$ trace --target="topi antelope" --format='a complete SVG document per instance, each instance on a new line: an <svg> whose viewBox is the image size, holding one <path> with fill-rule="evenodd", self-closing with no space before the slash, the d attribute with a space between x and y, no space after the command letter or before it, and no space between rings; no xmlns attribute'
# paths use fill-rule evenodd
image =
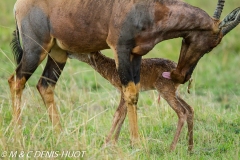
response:
<svg viewBox="0 0 240 160"><path fill-rule="evenodd" d="M162 72L169 72L174 69L178 66L172 61L166 59L152 58L148 59L142 59L141 65L140 80L140 91L157 90L159 93L167 102L171 107L178 115L178 123L177 128L174 139L171 145L171 150L174 150L178 141L181 131L185 121L187 121L188 129L188 137L189 145L188 149L192 151L193 145L193 122L194 112L193 108L186 103L179 95L177 92L178 87L180 84L162 77ZM115 87L121 92L121 97L119 105L115 113L111 129L106 139L106 143L110 142L113 134L115 131L114 137L114 141L118 141L119 134L127 113L127 106L126 106L123 93L121 91L121 82L119 78L118 73L115 67L115 63L113 59L107 57L98 52L99 53L79 54L73 56L69 55L70 58L74 58L84 62L88 64L107 80Z"/></svg>
<svg viewBox="0 0 240 160"><path fill-rule="evenodd" d="M223 7L224 0L219 0L216 10L213 17L209 16L205 11L178 0L86 0L43 0L39 1L33 0L17 0L14 7L16 26L15 37L12 42L15 58L18 65L14 74L8 79L12 97L13 115L13 120L16 125L21 125L21 97L25 84L41 62L49 55L46 65L41 78L38 83L37 87L46 105L52 123L57 130L61 128L54 98L54 88L67 60L67 52L74 53L85 53L94 52L109 48L113 49L116 66L122 86L122 90L126 104L130 127L131 143L135 144L139 139L137 120L137 104L140 87L140 68L142 56L146 54L159 42L170 39L179 37L183 38L179 59L177 67L170 72L164 72L162 76L177 83L184 83L188 81L197 63L204 54L210 51L219 44L222 38L239 23L240 8L235 9L222 21L219 20ZM20 46L20 38L22 42L22 46Z"/></svg>

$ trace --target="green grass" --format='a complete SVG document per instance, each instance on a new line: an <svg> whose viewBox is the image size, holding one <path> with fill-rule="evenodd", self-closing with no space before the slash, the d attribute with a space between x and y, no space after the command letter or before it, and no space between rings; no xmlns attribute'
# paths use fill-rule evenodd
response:
<svg viewBox="0 0 240 160"><path fill-rule="evenodd" d="M239 43L240 31L240 26L230 33L222 40L221 44L210 53L203 57L196 68L193 75L194 83L190 94L186 93L187 85L181 85L180 92L182 96L195 110L194 143L194 150L192 154L187 153L187 142L186 138L187 130L185 125L175 152L169 152L169 148L176 128L177 120L177 116L164 100L157 104L158 93L154 91L142 92L140 95L138 115L139 132L141 137L141 147L131 148L129 142L128 118L122 128L118 145L114 147L102 148L105 136L107 135L111 125L112 118L119 101L119 94L112 86L90 67L84 63L73 60L69 60L56 87L55 96L61 117L61 122L64 128L62 135L55 135L52 130L46 110L41 98L35 86L44 68L44 63L40 65L37 70L28 82L24 92L22 100L23 108L22 116L23 122L23 133L18 142L14 141L14 131L11 126L12 111L11 104L10 93L7 81L8 77L14 72L15 66L9 45L15 25L12 11L14 0L0 1L0 97L0 160L2 152L21 151L27 152L30 151L86 151L85 159L175 159L189 159L212 160L239 159L240 115L240 78L239 64L240 60L240 47ZM181 39L174 39L158 44L146 57L163 57L177 61L181 43ZM200 7L205 10L211 15L214 10L216 1L211 1L206 0L198 1L193 1L187 0L187 2ZM233 0L225 4L223 16L230 12L231 10L240 5L239 0ZM112 57L110 49L103 52Z"/></svg>

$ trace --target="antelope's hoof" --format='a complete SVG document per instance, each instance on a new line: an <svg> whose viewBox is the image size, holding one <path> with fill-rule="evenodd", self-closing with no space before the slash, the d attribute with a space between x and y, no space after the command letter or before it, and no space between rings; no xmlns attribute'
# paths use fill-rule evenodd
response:
<svg viewBox="0 0 240 160"><path fill-rule="evenodd" d="M176 145L171 145L170 148L170 152L174 151L176 147Z"/></svg>
<svg viewBox="0 0 240 160"><path fill-rule="evenodd" d="M140 139L138 138L136 139L134 139L130 141L130 143L131 147L135 148L136 146L137 148L141 146L140 141Z"/></svg>
<svg viewBox="0 0 240 160"><path fill-rule="evenodd" d="M117 144L118 143L114 140L107 140L103 143L102 148L105 148L111 146L116 146Z"/></svg>
<svg viewBox="0 0 240 160"><path fill-rule="evenodd" d="M188 148L188 152L192 153L193 151L193 145L189 145Z"/></svg>

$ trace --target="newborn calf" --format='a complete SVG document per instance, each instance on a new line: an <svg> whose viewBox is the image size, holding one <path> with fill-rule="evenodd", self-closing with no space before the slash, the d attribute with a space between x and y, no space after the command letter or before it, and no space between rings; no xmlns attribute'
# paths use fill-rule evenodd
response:
<svg viewBox="0 0 240 160"><path fill-rule="evenodd" d="M192 107L190 106L178 95L177 90L179 83L175 83L171 80L163 78L162 75L163 72L169 72L176 68L176 63L172 61L166 59L158 58L151 58L142 60L140 78L140 85L141 91L153 90L157 90L161 97L163 97L171 107L178 115L178 123L176 132L170 149L174 150L175 148L185 121L187 121L188 129L188 149L192 151L193 145L193 122L194 112ZM117 72L114 60L105 56L98 52L96 55L96 53L69 55L70 58L75 58L88 64L120 91L121 91L121 83ZM112 126L110 131L106 139L106 143L110 142L112 138L114 132L115 132L113 141L118 141L119 134L127 113L127 107L124 100L124 96L122 92L121 93L121 99L118 107L114 115Z"/></svg>

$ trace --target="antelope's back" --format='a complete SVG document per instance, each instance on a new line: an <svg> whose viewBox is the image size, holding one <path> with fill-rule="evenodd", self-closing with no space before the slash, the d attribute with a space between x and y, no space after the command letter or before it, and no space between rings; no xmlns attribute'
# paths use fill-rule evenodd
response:
<svg viewBox="0 0 240 160"><path fill-rule="evenodd" d="M43 0L39 1L35 0L18 0L15 5L15 10L16 18L21 32L21 27L27 27L21 24L23 19L30 21L33 26L26 26L34 28L34 24L38 24L40 20L48 23L48 27L42 29L41 34L48 34L50 37L55 38L58 45L61 49L79 53L95 51L104 49L109 48L106 42L109 30L109 23L111 16L113 1L109 0L103 0L99 1L93 0L60 0L62 1L54 0Z"/></svg>

